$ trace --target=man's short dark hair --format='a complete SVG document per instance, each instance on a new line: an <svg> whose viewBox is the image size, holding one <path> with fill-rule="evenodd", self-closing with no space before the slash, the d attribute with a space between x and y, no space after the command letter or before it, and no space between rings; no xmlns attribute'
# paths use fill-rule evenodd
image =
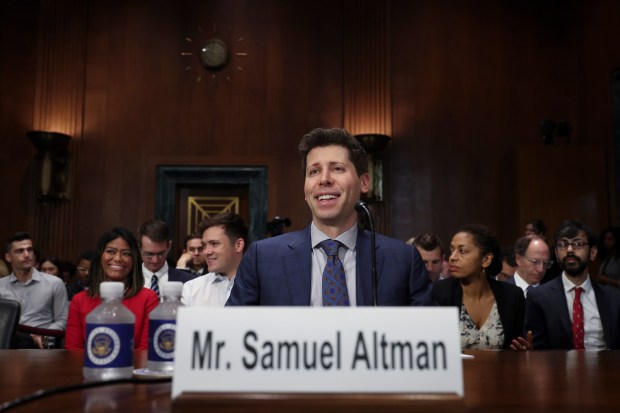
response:
<svg viewBox="0 0 620 413"><path fill-rule="evenodd" d="M14 242L18 242L28 240L32 241L32 240L31 236L27 233L22 231L21 232L17 232L7 239L6 246L6 252L8 253L12 250L12 245Z"/></svg>
<svg viewBox="0 0 620 413"><path fill-rule="evenodd" d="M500 255L502 262L505 261L512 267L517 267L516 259L515 254L515 250L514 246L506 246L501 249Z"/></svg>
<svg viewBox="0 0 620 413"><path fill-rule="evenodd" d="M344 129L338 128L317 128L304 135L299 144L298 149L302 159L302 169L305 174L307 163L307 156L310 151L317 147L323 147L333 145L341 146L348 150L349 155L349 159L355 167L358 176L368 172L368 159L365 151L359 142L349 132Z"/></svg>
<svg viewBox="0 0 620 413"><path fill-rule="evenodd" d="M187 244L190 240L197 239L202 240L202 233L196 232L194 232L187 235L186 236L184 242L184 248L187 248Z"/></svg>
<svg viewBox="0 0 620 413"><path fill-rule="evenodd" d="M197 225L197 231L201 234L210 227L219 226L223 226L226 234L232 244L239 238L243 239L245 244L244 251L248 245L247 239L248 237L248 228L242 217L237 214L230 212L224 212L204 219Z"/></svg>
<svg viewBox="0 0 620 413"><path fill-rule="evenodd" d="M141 248L142 247L141 242L142 237L144 236L148 237L152 241L157 243L166 242L170 240L170 232L168 226L164 221L155 219L151 219L143 223L138 229L138 242Z"/></svg>
<svg viewBox="0 0 620 413"><path fill-rule="evenodd" d="M80 260L87 260L91 262L93 261L96 254L96 251L92 250L88 250L81 253L78 258L78 264Z"/></svg>
<svg viewBox="0 0 620 413"><path fill-rule="evenodd" d="M559 227L555 234L555 241L556 245L560 239L565 237L571 239L577 237L581 230L586 235L587 241L590 247L596 246L597 242L597 237L593 230L588 226L578 222L571 220L566 220L561 222Z"/></svg>
<svg viewBox="0 0 620 413"><path fill-rule="evenodd" d="M432 251L439 246L442 256L444 252L444 248L442 243L439 237L429 232L427 232L422 234L415 237L413 244L414 245L421 248L426 251Z"/></svg>

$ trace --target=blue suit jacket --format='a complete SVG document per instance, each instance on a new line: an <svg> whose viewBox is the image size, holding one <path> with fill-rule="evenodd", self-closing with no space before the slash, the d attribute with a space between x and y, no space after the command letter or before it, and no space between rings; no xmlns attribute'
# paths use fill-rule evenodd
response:
<svg viewBox="0 0 620 413"><path fill-rule="evenodd" d="M197 277L198 276L189 272L174 268L169 266L168 269L168 281L179 281L184 283L193 279Z"/></svg>
<svg viewBox="0 0 620 413"><path fill-rule="evenodd" d="M303 306L309 306L311 301L312 251L310 225L305 230L289 233L255 242L250 245L237 271L233 288L227 305ZM378 304L385 306L431 305L430 294L431 285L423 262L416 248L408 245L403 242L376 234ZM369 306L373 304L370 244L370 234L359 229L356 244L356 301L358 306Z"/></svg>
<svg viewBox="0 0 620 413"><path fill-rule="evenodd" d="M525 331L529 330L533 331L534 349L573 349L572 324L570 320L567 303L561 275L529 292L526 300ZM592 282L598 309L604 333L604 338L608 349L620 349L620 291L608 286L602 285Z"/></svg>

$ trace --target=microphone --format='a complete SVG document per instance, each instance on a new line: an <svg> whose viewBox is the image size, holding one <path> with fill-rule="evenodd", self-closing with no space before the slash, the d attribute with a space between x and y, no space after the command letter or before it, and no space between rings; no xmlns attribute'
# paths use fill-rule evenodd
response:
<svg viewBox="0 0 620 413"><path fill-rule="evenodd" d="M376 257L375 238L375 234L372 216L367 205L364 201L360 200L354 206L355 210L359 213L365 213L368 219L370 229L371 243L371 252L372 274L372 288L373 304L375 307L378 306L377 292L377 280Z"/></svg>

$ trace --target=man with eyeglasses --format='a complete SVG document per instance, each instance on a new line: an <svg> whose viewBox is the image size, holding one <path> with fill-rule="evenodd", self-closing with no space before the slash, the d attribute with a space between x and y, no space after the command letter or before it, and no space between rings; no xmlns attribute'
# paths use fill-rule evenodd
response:
<svg viewBox="0 0 620 413"><path fill-rule="evenodd" d="M514 284L522 289L526 298L531 290L539 286L544 276L546 271L552 264L550 260L550 251L546 241L542 237L535 235L522 236L516 241L514 251L517 268L513 277L507 279L506 282Z"/></svg>
<svg viewBox="0 0 620 413"><path fill-rule="evenodd" d="M197 233L191 233L186 236L185 243L182 256L178 259L176 268L193 274L197 276L207 275L208 271L205 258L202 253L204 248L201 234Z"/></svg>
<svg viewBox="0 0 620 413"><path fill-rule="evenodd" d="M555 235L555 249L559 264L563 271L562 275L553 279L530 293L526 301L525 329L533 332L533 349L585 349L589 350L620 349L620 292L611 287L593 282L588 274L588 264L596 258L596 235L589 227L574 221L563 221Z"/></svg>
<svg viewBox="0 0 620 413"><path fill-rule="evenodd" d="M170 267L168 265L166 260L172 244L170 238L168 226L164 221L153 219L143 223L138 229L138 238L143 262L142 267L145 282L144 286L153 290L163 300L159 286L162 282L175 281L185 282L195 278L196 275Z"/></svg>

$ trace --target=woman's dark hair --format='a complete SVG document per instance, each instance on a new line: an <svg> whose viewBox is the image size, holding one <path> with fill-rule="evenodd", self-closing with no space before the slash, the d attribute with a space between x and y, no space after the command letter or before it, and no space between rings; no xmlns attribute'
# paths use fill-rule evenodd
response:
<svg viewBox="0 0 620 413"><path fill-rule="evenodd" d="M53 265L57 267L59 273L58 276L62 278L62 272L63 268L61 260L57 257L53 255L52 255L42 258L44 259L39 260L40 266L42 266L44 262L48 261L52 263Z"/></svg>
<svg viewBox="0 0 620 413"><path fill-rule="evenodd" d="M89 274L89 285L88 296L95 298L99 296L100 284L107 280L101 264L101 260L106 247L108 243L118 238L124 239L128 244L131 250L132 258L132 268L125 283L125 287L124 298L128 298L137 294L144 285L144 277L142 271L142 264L140 250L136 239L130 231L124 228L118 227L108 232L104 233L99 240L95 256L91 264L91 270Z"/></svg>
<svg viewBox="0 0 620 413"><path fill-rule="evenodd" d="M497 238L490 228L481 224L466 224L459 228L458 232L464 232L472 235L473 240L475 244L480 250L483 257L488 254L492 254L492 259L490 265L484 270L488 277L492 277L499 273L502 267L501 258L501 250L499 242Z"/></svg>
<svg viewBox="0 0 620 413"><path fill-rule="evenodd" d="M598 257L601 262L605 260L608 256L620 257L620 227L611 226L603 230L600 234L598 241ZM611 233L615 241L614 246L612 251L606 251L604 244L604 239L607 233Z"/></svg>

